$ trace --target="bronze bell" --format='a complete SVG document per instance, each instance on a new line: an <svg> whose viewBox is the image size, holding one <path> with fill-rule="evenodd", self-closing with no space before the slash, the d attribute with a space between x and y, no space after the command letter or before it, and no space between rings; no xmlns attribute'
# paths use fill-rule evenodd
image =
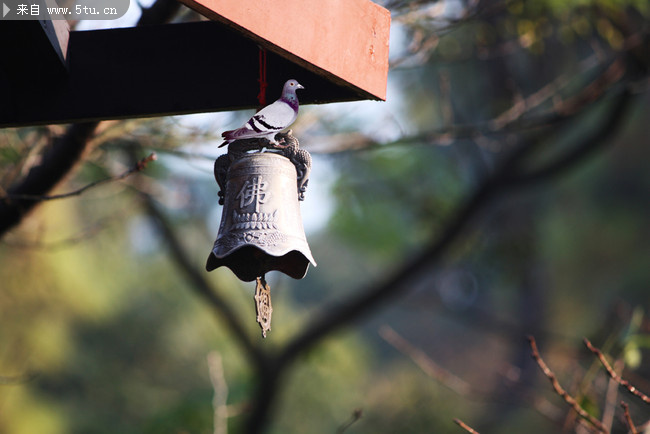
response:
<svg viewBox="0 0 650 434"><path fill-rule="evenodd" d="M310 262L316 266L305 236L300 213L299 200L303 200L312 159L307 152L299 149L297 140L289 132L282 135L282 144L260 152L263 146L269 146L269 142L261 143L259 139L243 140L229 144L229 153L220 157L215 163L215 177L222 190L220 202L224 205L218 235L207 261L206 270L210 271L224 265L231 269L240 280L252 281L272 270L280 271L297 280L305 276Z"/></svg>

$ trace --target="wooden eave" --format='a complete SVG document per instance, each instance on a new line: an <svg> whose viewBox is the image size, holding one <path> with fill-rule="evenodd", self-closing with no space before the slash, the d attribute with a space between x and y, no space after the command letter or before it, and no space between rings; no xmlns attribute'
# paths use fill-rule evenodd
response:
<svg viewBox="0 0 650 434"><path fill-rule="evenodd" d="M213 21L208 21L104 30L67 32L60 21L4 21L0 27L0 36L5 44L4 55L0 59L0 127L33 125L235 110L258 107L260 46L267 52L267 98L270 102L278 96L283 83L289 78L296 78L306 89L300 93L301 104L315 104L368 99L385 100L390 18L389 12L368 0L255 0L180 0ZM276 10L282 2L284 13Z"/></svg>

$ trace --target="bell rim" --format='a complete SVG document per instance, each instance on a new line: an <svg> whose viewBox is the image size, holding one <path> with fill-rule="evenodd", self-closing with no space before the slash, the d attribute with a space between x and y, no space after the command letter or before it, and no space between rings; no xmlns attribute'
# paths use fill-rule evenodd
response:
<svg viewBox="0 0 650 434"><path fill-rule="evenodd" d="M262 249L258 246L253 244L247 244L231 249L227 254L219 256L213 251L210 252L206 262L206 271L210 272L223 266L229 268L241 281L253 281L257 277L271 271L279 271L295 279L301 279L305 277L310 264L316 267L317 265L310 253L308 256L302 250L294 248L289 250L285 253L280 255L271 254ZM278 262L271 261L272 266L268 266L256 273L245 267L241 266L229 261L230 257L237 254L239 250L252 248L277 261ZM296 267L278 266L281 262L281 258L290 257L294 253L300 257L300 264Z"/></svg>
<svg viewBox="0 0 650 434"><path fill-rule="evenodd" d="M272 253L257 244L251 243L242 243L241 245L235 246L224 253L218 254L217 252L217 247L213 247L213 248L209 255L216 257L218 259L223 259L241 249L248 247L253 247L270 256L277 258L282 257L294 251L295 251L301 254L316 268L317 264L306 242L300 244L304 244L304 249L301 247L295 248L297 247L282 249L277 252L273 251Z"/></svg>

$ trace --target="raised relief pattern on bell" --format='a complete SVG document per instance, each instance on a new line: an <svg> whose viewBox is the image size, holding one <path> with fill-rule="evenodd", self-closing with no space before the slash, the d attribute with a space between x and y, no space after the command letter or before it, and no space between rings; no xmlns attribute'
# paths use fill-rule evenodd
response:
<svg viewBox="0 0 650 434"><path fill-rule="evenodd" d="M277 220L277 209L272 214L268 213L238 213L233 210L233 220L235 223L235 229L277 229L276 218Z"/></svg>

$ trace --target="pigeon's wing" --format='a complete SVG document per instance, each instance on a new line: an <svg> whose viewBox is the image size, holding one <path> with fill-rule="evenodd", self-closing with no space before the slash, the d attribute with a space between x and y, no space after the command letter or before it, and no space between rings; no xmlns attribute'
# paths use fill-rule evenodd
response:
<svg viewBox="0 0 650 434"><path fill-rule="evenodd" d="M222 135L226 142L222 143L220 147L224 146L235 140L272 136L276 133L290 126L297 119L297 111L288 104L282 100L278 100L273 103L265 107L248 120L246 124L238 129L224 132Z"/></svg>
<svg viewBox="0 0 650 434"><path fill-rule="evenodd" d="M248 123L240 128L234 130L226 131L222 133L222 137L227 140L232 141L240 139L259 137L260 133L257 132L250 127Z"/></svg>
<svg viewBox="0 0 650 434"><path fill-rule="evenodd" d="M278 132L290 126L295 120L297 116L297 112L288 104L280 99L270 105L264 108L257 113L248 121L247 126L250 126L253 130L266 133Z"/></svg>

